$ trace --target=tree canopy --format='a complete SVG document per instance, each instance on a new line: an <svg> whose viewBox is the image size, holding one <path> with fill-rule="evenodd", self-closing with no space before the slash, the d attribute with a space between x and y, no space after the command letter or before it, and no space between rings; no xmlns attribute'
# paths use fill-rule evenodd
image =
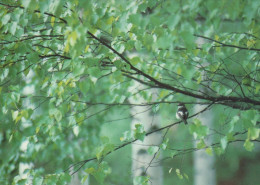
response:
<svg viewBox="0 0 260 185"><path fill-rule="evenodd" d="M20 0L16 1L0 0L0 139L1 149L0 170L1 180L5 183L24 184L30 182L37 184L64 184L70 181L71 174L83 170L94 177L98 183L103 183L106 177L112 174L111 166L105 158L152 133L179 126L188 135L199 141L195 149L192 144L184 150L172 150L169 133L159 147L165 152L164 160L170 160L174 157L205 148L208 154L222 155L230 143L243 143L238 149L254 152L254 147L259 142L260 78L260 1L226 0L221 1L201 0L144 0L132 1L122 0L118 1L70 0ZM141 122L133 131L129 125L132 116L129 111L132 106L145 106L161 116L163 126L144 133ZM179 102L185 103L190 111L189 125L184 127L175 118L176 107ZM196 116L210 109L214 111L214 128L205 127ZM128 99L137 95L130 90L136 81L145 87L137 93L146 101L131 105ZM206 105L200 112L192 112L192 107L197 104ZM157 101L153 101L151 89L158 89ZM208 146L205 140L210 136L214 137L214 143ZM19 172L23 167L28 170Z"/></svg>

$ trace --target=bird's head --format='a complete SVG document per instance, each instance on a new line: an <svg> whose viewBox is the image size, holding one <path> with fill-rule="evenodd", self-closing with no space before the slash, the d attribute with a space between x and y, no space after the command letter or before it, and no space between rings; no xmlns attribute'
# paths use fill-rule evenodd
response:
<svg viewBox="0 0 260 185"><path fill-rule="evenodd" d="M180 103L179 102L178 107L182 107L185 106L184 103Z"/></svg>

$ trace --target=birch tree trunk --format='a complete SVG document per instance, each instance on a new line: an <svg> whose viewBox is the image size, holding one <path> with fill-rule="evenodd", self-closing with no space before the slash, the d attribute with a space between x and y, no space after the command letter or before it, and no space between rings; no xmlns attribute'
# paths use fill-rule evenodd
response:
<svg viewBox="0 0 260 185"><path fill-rule="evenodd" d="M211 156L207 154L206 154L205 150L201 150L194 152L193 159L194 157L194 185L216 185L216 176L215 163L215 159L214 154ZM201 123L209 128L213 127L212 126L212 119L213 115L211 111L209 110L199 115L198 118L201 122ZM195 109L195 112L199 112L201 110L205 108L205 106L203 105L196 105L194 109ZM200 48L203 43L204 43L204 39L197 39L197 44ZM210 137L205 141L208 146L212 143L212 138ZM205 90L201 88L201 91L205 92ZM196 146L196 142L194 142L195 147ZM205 77L203 74L203 78L205 79Z"/></svg>
<svg viewBox="0 0 260 185"><path fill-rule="evenodd" d="M149 176L150 178L149 184L156 185L163 185L163 171L162 167L158 161L162 158L162 154L159 154L161 151L158 152L159 156L158 158L148 154L147 149L151 146L159 146L162 141L162 132L156 132L146 137L145 137L144 141L136 141L132 146L132 168L133 178L140 176ZM159 116L152 114L151 107L145 106L135 106L131 108L131 113L133 117L132 122L132 129L135 129L135 124L142 124L146 132L148 132L159 127L160 123ZM132 104L136 103L140 104L141 103L146 103L143 98L139 94L135 98L131 97L129 100ZM130 90L134 92L144 89L144 86L137 82L135 84ZM157 95L156 90L152 90L153 95L153 99L156 99Z"/></svg>
<svg viewBox="0 0 260 185"><path fill-rule="evenodd" d="M215 163L215 159L214 154L211 156L207 154L206 153L204 149L202 150L196 151L193 156L194 160L194 185L216 185L216 176ZM210 128L212 124L212 112L208 111L205 112L198 117L203 125L205 125L209 127ZM197 105L195 107L195 111L199 111L206 107L205 106ZM205 141L208 146L212 143L212 139L210 137ZM196 145L196 142L193 143Z"/></svg>

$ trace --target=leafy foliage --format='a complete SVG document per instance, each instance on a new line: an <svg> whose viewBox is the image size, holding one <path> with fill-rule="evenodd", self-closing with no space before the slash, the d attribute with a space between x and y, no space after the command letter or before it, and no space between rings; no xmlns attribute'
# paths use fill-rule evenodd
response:
<svg viewBox="0 0 260 185"><path fill-rule="evenodd" d="M196 118L189 127L189 131L198 141L196 149L205 149L209 155L223 154L229 145L235 142L243 142L246 150L254 152L255 143L259 143L260 74L259 69L260 36L259 11L260 2L256 0L249 1L235 0L212 1L208 0L163 1L155 0L130 1L58 0L27 0L15 1L1 0L0 5L0 88L0 141L1 147L0 174L5 183L23 184L33 182L47 184L64 184L69 182L70 178L66 170L70 166L81 160L82 166L73 166L72 172L84 167L100 184L112 172L106 160L107 155L132 143L137 139L143 141L146 135L180 124L172 116L176 109L176 104L180 102L186 103L190 111L194 104L209 105L203 112L210 108L215 111L214 128L207 128ZM162 128L151 132L144 132L142 125L138 124L131 132L127 125L129 121L129 111L132 106L145 106L149 108L155 105L162 117L169 117L173 124L164 119ZM119 133L122 143L117 147L113 142L119 142L119 138L112 142L106 138L101 139L102 130L110 120L113 134L118 130L112 126L117 119L122 121L121 127L126 131ZM148 104L131 105L128 101L129 96L135 98L136 94L130 91L134 81L144 84L148 88L138 93ZM175 157L193 151L192 145L188 150L171 150L172 144L165 139L160 146L166 155ZM141 176L134 180L135 184L144 184L148 182L149 177ZM204 140L212 134L216 136L212 145L208 145ZM150 88L158 88L158 99L154 101ZM186 174L176 170L177 176L188 178ZM154 153L151 147L150 154Z"/></svg>

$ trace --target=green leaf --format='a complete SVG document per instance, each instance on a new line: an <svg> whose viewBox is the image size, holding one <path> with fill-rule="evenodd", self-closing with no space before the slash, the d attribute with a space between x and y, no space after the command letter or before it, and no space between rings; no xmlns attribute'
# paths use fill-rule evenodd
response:
<svg viewBox="0 0 260 185"><path fill-rule="evenodd" d="M61 110L60 112L57 108L54 114L55 119L59 122L60 120L61 122L62 116Z"/></svg>
<svg viewBox="0 0 260 185"><path fill-rule="evenodd" d="M133 49L135 44L136 43L132 40L128 40L125 46L125 49L128 51Z"/></svg>
<svg viewBox="0 0 260 185"><path fill-rule="evenodd" d="M57 185L63 185L69 183L71 180L71 175L67 173L61 173L63 174L59 174L59 176L58 180Z"/></svg>
<svg viewBox="0 0 260 185"><path fill-rule="evenodd" d="M139 124L137 124L135 125L134 134L134 138L139 140L144 141L145 136L146 134L144 130L143 125Z"/></svg>
<svg viewBox="0 0 260 185"><path fill-rule="evenodd" d="M8 141L10 143L11 142L13 138L13 134L11 134Z"/></svg>
<svg viewBox="0 0 260 185"><path fill-rule="evenodd" d="M123 53L125 50L125 45L123 43L119 42L120 43L116 43L113 47L118 53Z"/></svg>
<svg viewBox="0 0 260 185"><path fill-rule="evenodd" d="M192 135L193 133L193 135L195 139L199 138L199 139L203 138L208 134L209 130L210 129L206 126L202 125L200 120L198 119L194 119L194 124L190 124L189 126L189 130Z"/></svg>
<svg viewBox="0 0 260 185"><path fill-rule="evenodd" d="M138 51L142 50L142 45L141 41L137 40L136 40L134 44L136 50Z"/></svg>
<svg viewBox="0 0 260 185"><path fill-rule="evenodd" d="M108 165L107 162L103 161L98 165L98 167L96 169L92 167L89 168L85 170L85 172L94 176L97 181L101 184L103 184L106 176L110 174L111 173L111 169Z"/></svg>
<svg viewBox="0 0 260 185"><path fill-rule="evenodd" d="M183 179L183 175L181 174L180 169L176 169L176 173L178 177L178 178L182 180Z"/></svg>
<svg viewBox="0 0 260 185"><path fill-rule="evenodd" d="M134 178L134 183L132 184L137 185L148 185L149 179L149 177L147 176L137 176L135 177Z"/></svg>
<svg viewBox="0 0 260 185"><path fill-rule="evenodd" d="M26 56L26 58L27 58L29 62L38 62L40 60L39 55L35 52L33 52Z"/></svg>
<svg viewBox="0 0 260 185"><path fill-rule="evenodd" d="M101 74L101 72L99 68L97 67L92 67L87 69L88 73L92 76L90 77L94 77L95 78L100 76ZM93 80L92 81L95 83Z"/></svg>
<svg viewBox="0 0 260 185"><path fill-rule="evenodd" d="M154 155L157 151L158 152L159 147L157 146L150 146L147 151L148 151L149 156L150 155Z"/></svg>
<svg viewBox="0 0 260 185"><path fill-rule="evenodd" d="M159 37L156 43L159 48L164 49L168 49L172 44L172 39L173 41L172 36L168 35L164 35L160 37Z"/></svg>
<svg viewBox="0 0 260 185"><path fill-rule="evenodd" d="M97 148L96 156L98 160L99 160L108 153L114 150L115 147L114 144L109 143L109 138L107 137L103 137L101 138L103 145L101 145L101 146Z"/></svg>
<svg viewBox="0 0 260 185"><path fill-rule="evenodd" d="M57 174L49 174L45 176L44 179L43 184L56 185L59 177L58 176Z"/></svg>
<svg viewBox="0 0 260 185"><path fill-rule="evenodd" d="M91 86L90 82L91 83L93 82L89 81L80 81L79 83L79 87L81 91L84 95L88 95L87 94Z"/></svg>
<svg viewBox="0 0 260 185"><path fill-rule="evenodd" d="M260 130L259 128L251 127L248 129L248 139L252 140L256 140L259 136Z"/></svg>
<svg viewBox="0 0 260 185"><path fill-rule="evenodd" d="M167 137L167 139L163 141L163 142L160 146L161 149L166 150L168 146L169 139Z"/></svg>
<svg viewBox="0 0 260 185"><path fill-rule="evenodd" d="M202 79L202 75L201 72L197 79L197 84L200 84Z"/></svg>
<svg viewBox="0 0 260 185"><path fill-rule="evenodd" d="M51 17L51 26L53 27L54 26L55 18L56 17Z"/></svg>
<svg viewBox="0 0 260 185"><path fill-rule="evenodd" d="M131 15L130 15L128 20L131 24L132 23L136 25L140 25L141 21L141 19L142 19L140 14L133 14Z"/></svg>
<svg viewBox="0 0 260 185"><path fill-rule="evenodd" d="M234 129L235 123L238 122L239 118L240 120L239 116L234 116L229 124L229 132L228 130L229 133L233 131Z"/></svg>
<svg viewBox="0 0 260 185"><path fill-rule="evenodd" d="M73 69L73 74L76 76L78 76L84 73L85 67L85 66L78 64L76 64Z"/></svg>
<svg viewBox="0 0 260 185"><path fill-rule="evenodd" d="M50 109L49 114L52 118L53 115L54 117L55 118L57 122L61 121L62 117L62 115L61 111L55 108L54 109Z"/></svg>
<svg viewBox="0 0 260 185"><path fill-rule="evenodd" d="M31 1L32 0L21 0L21 2L24 8L27 9Z"/></svg>
<svg viewBox="0 0 260 185"><path fill-rule="evenodd" d="M86 175L82 178L81 183L84 184L87 179L88 179L89 175L88 174Z"/></svg>
<svg viewBox="0 0 260 185"><path fill-rule="evenodd" d="M193 34L190 32L185 30L181 32L180 35L182 38L184 42L186 47L189 49L191 49L195 47L195 42Z"/></svg>
<svg viewBox="0 0 260 185"><path fill-rule="evenodd" d="M198 149L202 149L206 147L206 144L204 140L202 139L201 138L199 142L197 142L196 146Z"/></svg>
<svg viewBox="0 0 260 185"><path fill-rule="evenodd" d="M228 143L227 136L223 137L222 137L220 141L221 147L224 151L225 150L227 146Z"/></svg>
<svg viewBox="0 0 260 185"><path fill-rule="evenodd" d="M10 26L9 30L12 35L14 35L16 31L17 26L17 22L12 22L10 25Z"/></svg>
<svg viewBox="0 0 260 185"><path fill-rule="evenodd" d="M114 61L113 63L119 71L120 70L123 68L124 64L123 65L122 61L118 60Z"/></svg>
<svg viewBox="0 0 260 185"><path fill-rule="evenodd" d="M26 181L28 180L24 179L18 179L20 180L16 181L16 185L26 185Z"/></svg>
<svg viewBox="0 0 260 185"><path fill-rule="evenodd" d="M11 95L11 99L16 103L18 103L20 99L20 94L16 93L17 92L12 92Z"/></svg>
<svg viewBox="0 0 260 185"><path fill-rule="evenodd" d="M17 117L19 113L19 111L12 111L12 119L15 120L16 120Z"/></svg>
<svg viewBox="0 0 260 185"><path fill-rule="evenodd" d="M145 34L143 39L144 47L145 45L148 49L149 50L150 50L152 45L154 41L152 35L148 34Z"/></svg>
<svg viewBox="0 0 260 185"><path fill-rule="evenodd" d="M234 134L233 136L233 132L229 133L226 135L228 141L234 141L235 139Z"/></svg>
<svg viewBox="0 0 260 185"><path fill-rule="evenodd" d="M255 94L259 94L258 93L260 89L260 84L258 84L257 86L256 84Z"/></svg>
<svg viewBox="0 0 260 185"><path fill-rule="evenodd" d="M244 144L245 149L250 152L253 151L254 147L254 143L252 142L248 139L247 139Z"/></svg>
<svg viewBox="0 0 260 185"><path fill-rule="evenodd" d="M244 78L243 78L242 83L243 85L247 85L250 86L252 82L251 78L246 77Z"/></svg>
<svg viewBox="0 0 260 185"><path fill-rule="evenodd" d="M78 35L77 31L73 31L69 34L68 39L68 40L71 46L74 46L76 43L78 36Z"/></svg>
<svg viewBox="0 0 260 185"><path fill-rule="evenodd" d="M7 24L9 21L11 17L10 14L5 14L7 15L3 16L1 20L3 25Z"/></svg>
<svg viewBox="0 0 260 185"><path fill-rule="evenodd" d="M177 151L171 151L171 155L170 153L171 158L175 157L178 153Z"/></svg>
<svg viewBox="0 0 260 185"><path fill-rule="evenodd" d="M85 171L86 173L91 174L95 172L95 168L91 167L89 169L88 167Z"/></svg>
<svg viewBox="0 0 260 185"><path fill-rule="evenodd" d="M182 175L188 180L189 180L189 176L185 173Z"/></svg>
<svg viewBox="0 0 260 185"><path fill-rule="evenodd" d="M257 111L253 110L249 110L241 112L241 117L243 121L244 128L249 129L247 128L254 127L255 123L256 125L256 120L257 120L259 116Z"/></svg>
<svg viewBox="0 0 260 185"><path fill-rule="evenodd" d="M123 133L123 137L120 137L120 141L130 141L133 137L132 132L128 131L126 131Z"/></svg>
<svg viewBox="0 0 260 185"><path fill-rule="evenodd" d="M29 117L29 113L31 109L27 110L21 110L21 113L20 113L22 117L24 117L26 119L30 118Z"/></svg>
<svg viewBox="0 0 260 185"><path fill-rule="evenodd" d="M47 11L47 10L49 6L48 7L49 4L43 1L40 1L39 3L39 7L42 14L46 11Z"/></svg>
<svg viewBox="0 0 260 185"><path fill-rule="evenodd" d="M233 91L233 89L229 89L227 90L226 90L224 94L225 96L229 96Z"/></svg>
<svg viewBox="0 0 260 185"><path fill-rule="evenodd" d="M169 29L174 30L176 26L179 22L181 19L181 18L180 14L172 14L168 19L167 23L169 27Z"/></svg>
<svg viewBox="0 0 260 185"><path fill-rule="evenodd" d="M40 127L36 127L35 133L38 134L39 130L40 132Z"/></svg>
<svg viewBox="0 0 260 185"><path fill-rule="evenodd" d="M205 151L208 155L212 156L213 155L213 151L211 147L208 147L208 149L207 147Z"/></svg>
<svg viewBox="0 0 260 185"><path fill-rule="evenodd" d="M134 65L136 65L141 62L140 57L133 57L131 60L131 64Z"/></svg>
<svg viewBox="0 0 260 185"><path fill-rule="evenodd" d="M44 179L41 177L34 177L33 180L33 184L42 184Z"/></svg>

